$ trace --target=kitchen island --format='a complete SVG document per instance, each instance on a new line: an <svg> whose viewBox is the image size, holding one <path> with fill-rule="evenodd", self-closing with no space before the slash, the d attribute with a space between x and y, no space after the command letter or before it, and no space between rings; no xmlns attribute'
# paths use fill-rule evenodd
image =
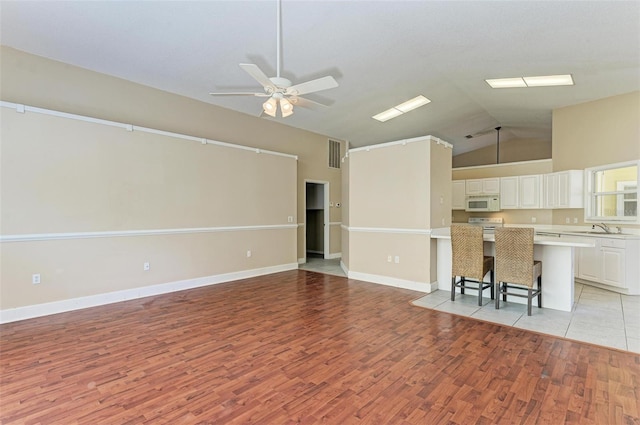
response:
<svg viewBox="0 0 640 425"><path fill-rule="evenodd" d="M574 301L574 270L575 248L590 248L595 246L595 241L591 238L549 235L535 235L534 242L534 259L542 261L542 302L543 308L547 308L564 311L571 311ZM431 238L437 239L437 277L438 289L450 291L451 285L451 245L450 228L437 228L431 231ZM494 233L484 233L485 245L485 255L494 255ZM526 303L526 299L518 297L509 297L507 302ZM483 293L483 297L489 297L488 289ZM484 280L489 281L489 275Z"/></svg>

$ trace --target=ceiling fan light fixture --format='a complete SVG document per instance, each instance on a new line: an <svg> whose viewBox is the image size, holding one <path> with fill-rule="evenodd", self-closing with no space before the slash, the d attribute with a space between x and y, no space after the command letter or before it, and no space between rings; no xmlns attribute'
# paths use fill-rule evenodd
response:
<svg viewBox="0 0 640 425"><path fill-rule="evenodd" d="M266 114L272 117L276 117L277 107L277 101L272 97L267 100L267 101L263 103L263 109Z"/></svg>
<svg viewBox="0 0 640 425"><path fill-rule="evenodd" d="M285 98L281 98L283 99L280 99L280 105L282 116L283 117L287 117L293 114L293 106L289 100Z"/></svg>

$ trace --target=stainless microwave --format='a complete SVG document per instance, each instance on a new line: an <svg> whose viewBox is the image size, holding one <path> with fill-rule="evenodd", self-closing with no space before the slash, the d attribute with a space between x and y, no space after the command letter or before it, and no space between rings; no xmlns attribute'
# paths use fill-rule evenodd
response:
<svg viewBox="0 0 640 425"><path fill-rule="evenodd" d="M466 197L465 204L465 211L470 212L483 212L500 211L500 200L498 195L482 195L478 196L470 196Z"/></svg>

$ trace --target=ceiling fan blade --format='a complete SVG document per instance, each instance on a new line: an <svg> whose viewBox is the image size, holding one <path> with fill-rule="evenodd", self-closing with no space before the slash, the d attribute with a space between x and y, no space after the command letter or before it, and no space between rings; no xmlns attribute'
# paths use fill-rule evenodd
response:
<svg viewBox="0 0 640 425"><path fill-rule="evenodd" d="M329 106L321 103L297 96L293 96L288 98L294 106L298 106L309 109L316 109L325 108Z"/></svg>
<svg viewBox="0 0 640 425"><path fill-rule="evenodd" d="M264 97L268 97L271 96L265 93L243 92L212 92L208 94L214 96L249 96Z"/></svg>
<svg viewBox="0 0 640 425"><path fill-rule="evenodd" d="M320 91L337 87L338 85L337 81L331 76L328 76L313 80L299 84L287 88L285 94L290 95L300 95Z"/></svg>
<svg viewBox="0 0 640 425"><path fill-rule="evenodd" d="M275 89L275 85L273 83L256 64L238 64L244 70L264 87L267 88Z"/></svg>

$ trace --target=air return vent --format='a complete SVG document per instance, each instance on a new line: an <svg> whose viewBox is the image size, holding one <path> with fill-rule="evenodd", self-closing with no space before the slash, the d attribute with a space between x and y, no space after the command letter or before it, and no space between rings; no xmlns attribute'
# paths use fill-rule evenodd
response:
<svg viewBox="0 0 640 425"><path fill-rule="evenodd" d="M328 162L329 168L334 168L339 169L341 164L340 160L341 156L340 151L340 142L332 140L329 140L328 158Z"/></svg>

